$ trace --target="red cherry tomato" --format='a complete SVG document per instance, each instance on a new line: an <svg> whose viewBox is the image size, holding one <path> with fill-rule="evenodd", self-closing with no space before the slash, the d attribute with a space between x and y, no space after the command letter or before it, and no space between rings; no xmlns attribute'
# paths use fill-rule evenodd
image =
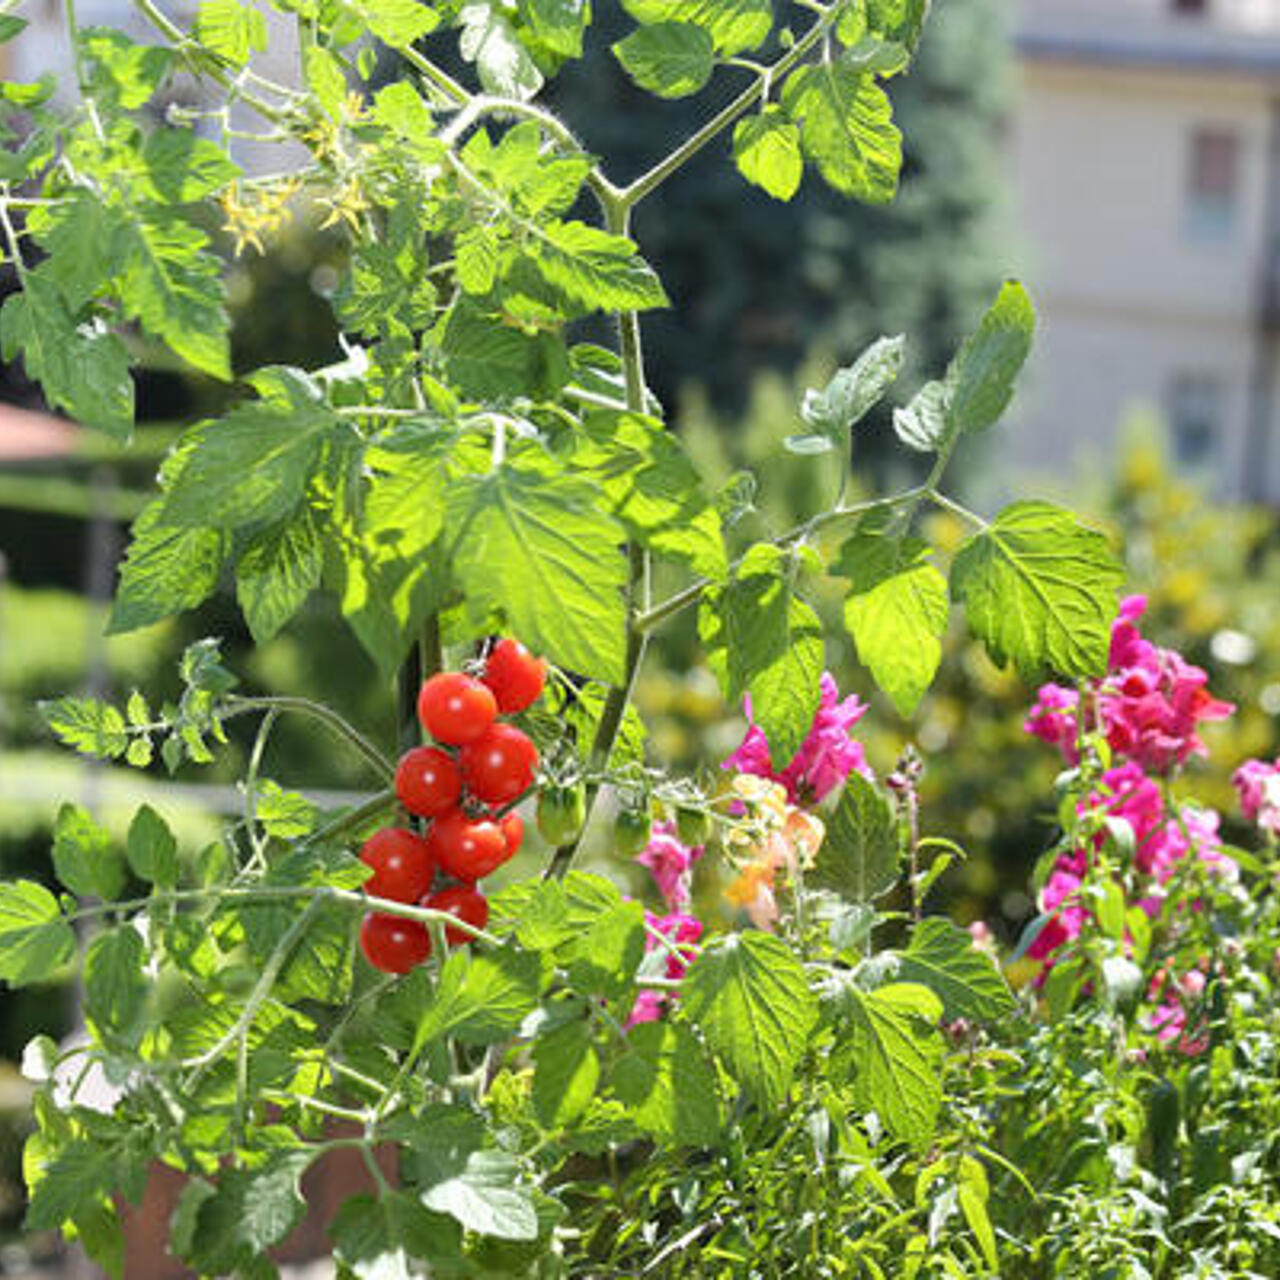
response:
<svg viewBox="0 0 1280 1280"><path fill-rule="evenodd" d="M454 758L440 748L424 746L410 749L400 758L395 777L395 790L401 802L411 813L425 817L437 817L457 806L461 789L461 770Z"/></svg>
<svg viewBox="0 0 1280 1280"><path fill-rule="evenodd" d="M545 659L534 657L522 643L512 638L504 638L498 642L488 657L482 681L493 691L499 710L504 714L513 714L524 710L540 697L544 687L547 665Z"/></svg>
<svg viewBox="0 0 1280 1280"><path fill-rule="evenodd" d="M448 913L473 926L482 929L486 926L489 916L489 906L486 898L471 885L454 885L437 892L423 899L421 906ZM447 926L445 932L446 942L450 945L472 941L471 935L452 926Z"/></svg>
<svg viewBox="0 0 1280 1280"><path fill-rule="evenodd" d="M417 902L430 887L436 869L425 840L411 831L399 828L384 828L374 833L364 844L360 853L360 859L373 869L374 875L362 886L367 894L405 903Z"/></svg>
<svg viewBox="0 0 1280 1280"><path fill-rule="evenodd" d="M430 954L431 944L427 929L422 923L384 914L372 913L363 920L360 932L360 944L365 957L373 967L387 973L403 974L424 961Z"/></svg>
<svg viewBox="0 0 1280 1280"><path fill-rule="evenodd" d="M512 811L501 818L499 824L506 841L509 856L513 856L521 846L524 832L524 821L518 812Z"/></svg>
<svg viewBox="0 0 1280 1280"><path fill-rule="evenodd" d="M478 680L461 673L440 673L429 678L422 686L418 700L418 715L425 729L437 741L451 745L462 745L476 740L491 726L497 714L497 704L493 692Z"/></svg>
<svg viewBox="0 0 1280 1280"><path fill-rule="evenodd" d="M508 860L510 854L506 838L499 824L487 819L474 820L458 809L435 820L427 840L428 848L434 861L449 877L468 882L473 882L484 877Z"/></svg>
<svg viewBox="0 0 1280 1280"><path fill-rule="evenodd" d="M464 784L474 797L484 803L497 806L509 803L531 786L538 760L537 749L525 733L511 725L500 723L492 725L482 737L464 747L460 754Z"/></svg>

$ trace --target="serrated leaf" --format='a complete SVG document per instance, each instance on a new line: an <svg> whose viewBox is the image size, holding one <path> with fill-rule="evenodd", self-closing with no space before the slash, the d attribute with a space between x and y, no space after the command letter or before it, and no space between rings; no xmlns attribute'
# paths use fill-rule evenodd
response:
<svg viewBox="0 0 1280 1280"><path fill-rule="evenodd" d="M695 1036L681 1023L651 1022L637 1025L628 1030L626 1050L615 1064L611 1080L615 1093L639 1128L666 1145L712 1145L720 1132L721 1117L715 1074Z"/></svg>
<svg viewBox="0 0 1280 1280"><path fill-rule="evenodd" d="M71 928L62 918L57 901L48 890L31 880L0 881L0 979L15 987L50 979L53 971L69 960L75 952L75 936Z"/></svg>
<svg viewBox="0 0 1280 1280"><path fill-rule="evenodd" d="M1115 614L1115 594L1124 582L1124 571L1103 534L1079 523L1071 512L1046 502L1026 501L1006 507L992 524L966 541L956 553L950 573L951 596L965 605L970 630L982 640L998 666L1012 660L1023 677L1030 680L1047 670L1074 677L1100 676L1106 668L1111 623Z"/></svg>
<svg viewBox="0 0 1280 1280"><path fill-rule="evenodd" d="M421 1046L447 1033L467 1043L488 1044L513 1032L536 1006L542 983L541 964L536 956L508 946L479 953L456 949L446 958L437 985L419 1023L414 1043Z"/></svg>
<svg viewBox="0 0 1280 1280"><path fill-rule="evenodd" d="M860 659L903 716L910 716L933 680L941 658L941 640L948 623L947 580L931 562L932 548L923 540L909 536L893 537L877 532L858 532L844 544L832 571L851 581L844 607L844 619L854 639Z"/></svg>
<svg viewBox="0 0 1280 1280"><path fill-rule="evenodd" d="M925 1143L931 1137L942 1097L941 1076L938 1069L943 1050L936 1025L942 1014L942 1003L930 990L913 984L897 982L866 993L850 983L847 992L850 1039L844 1058L853 1068L852 1094L857 1106L874 1111L895 1137L917 1144Z"/></svg>
<svg viewBox="0 0 1280 1280"><path fill-rule="evenodd" d="M902 442L917 452L935 452L946 442L950 430L949 405L949 392L946 382L930 381L921 388L905 408L895 408L893 417L895 432Z"/></svg>
<svg viewBox="0 0 1280 1280"><path fill-rule="evenodd" d="M107 628L107 634L119 634L147 626L202 604L216 590L229 547L229 536L220 528L176 528L161 524L164 499L158 499L147 507L134 523L130 544L120 568L120 579Z"/></svg>
<svg viewBox="0 0 1280 1280"><path fill-rule="evenodd" d="M882 337L868 347L852 365L838 371L822 391L811 389L806 392L801 409L801 417L813 430L836 440L842 439L845 431L855 425L881 400L900 372L905 354L905 338L900 335L892 338Z"/></svg>
<svg viewBox="0 0 1280 1280"><path fill-rule="evenodd" d="M458 283L465 292L478 296L486 295L493 289L498 277L500 265L499 241L493 228L482 223L466 227L457 237L455 243L455 267Z"/></svg>
<svg viewBox="0 0 1280 1280"><path fill-rule="evenodd" d="M117 708L93 698L66 697L39 703L39 713L61 742L84 754L105 759L116 759L125 752L128 742L124 720Z"/></svg>
<svg viewBox="0 0 1280 1280"><path fill-rule="evenodd" d="M373 35L392 48L408 47L434 30L439 24L440 16L432 7L417 0L356 0L355 8L364 19Z"/></svg>
<svg viewBox="0 0 1280 1280"><path fill-rule="evenodd" d="M267 46L267 34L265 18L254 6L240 3L240 0L202 0L196 16L196 33L200 43L214 53L239 67L244 67L252 53L264 51Z"/></svg>
<svg viewBox="0 0 1280 1280"><path fill-rule="evenodd" d="M803 175L803 159L801 151L799 130L776 105L770 104L760 113L744 117L735 128L733 141L735 162L743 176L775 198L789 201L799 188Z"/></svg>
<svg viewBox="0 0 1280 1280"><path fill-rule="evenodd" d="M187 128L160 128L149 134L142 150L142 159L152 194L161 201L169 203L187 203L200 200L221 190L238 177L242 171L219 145Z"/></svg>
<svg viewBox="0 0 1280 1280"><path fill-rule="evenodd" d="M44 1167L33 1190L24 1225L28 1231L56 1230L77 1216L80 1211L101 1201L112 1193L129 1191L132 1199L137 1197L139 1172L145 1177L145 1166L136 1147L131 1149L118 1142L98 1142L83 1140L69 1143Z"/></svg>
<svg viewBox="0 0 1280 1280"><path fill-rule="evenodd" d="M126 853L129 866L136 876L163 889L170 889L176 886L179 874L176 839L164 819L148 804L139 808L131 822L127 838Z"/></svg>
<svg viewBox="0 0 1280 1280"><path fill-rule="evenodd" d="M366 1195L352 1197L343 1204L329 1225L328 1232L334 1243L334 1258L358 1280L411 1280L420 1273L415 1262L429 1259L436 1265L461 1256L461 1233L454 1220L431 1212L403 1193L393 1193L376 1199Z"/></svg>
<svg viewBox="0 0 1280 1280"><path fill-rule="evenodd" d="M894 815L889 802L877 786L854 771L847 778L837 809L828 822L825 837L807 879L813 887L828 889L853 902L869 902L891 889L898 879L901 858Z"/></svg>
<svg viewBox="0 0 1280 1280"><path fill-rule="evenodd" d="M39 269L38 277L51 279L59 288L72 312L76 312L97 293L118 268L117 237L122 212L81 187L58 203L38 207L31 216L30 227L49 256Z"/></svg>
<svg viewBox="0 0 1280 1280"><path fill-rule="evenodd" d="M773 24L773 6L770 0L623 0L623 6L636 21L646 24L677 22L692 24L705 28L711 36L718 51L727 56L758 47L768 36Z"/></svg>
<svg viewBox="0 0 1280 1280"><path fill-rule="evenodd" d="M867 0L866 9L867 23L871 30L890 39L901 43L911 50L917 44L930 9L931 0Z"/></svg>
<svg viewBox="0 0 1280 1280"><path fill-rule="evenodd" d="M320 583L324 557L321 539L314 512L305 503L294 516L282 523L254 533L246 545L236 567L237 598L251 633L257 643L262 644L274 636L300 609Z"/></svg>
<svg viewBox="0 0 1280 1280"><path fill-rule="evenodd" d="M131 924L124 924L109 929L94 938L86 952L83 976L86 1014L101 1032L128 1034L145 1004L148 985L143 969L146 958L146 948L141 936Z"/></svg>
<svg viewBox="0 0 1280 1280"><path fill-rule="evenodd" d="M125 870L121 853L113 844L106 830L99 826L82 806L65 802L58 811L54 829L53 860L55 870L61 883L74 895L112 900L124 886Z"/></svg>
<svg viewBox="0 0 1280 1280"><path fill-rule="evenodd" d="M585 1019L578 1019L538 1036L533 1049L534 1067L531 1097L540 1124L549 1131L571 1125L586 1108L595 1094L601 1072L599 1058L592 1040L590 1024Z"/></svg>
<svg viewBox="0 0 1280 1280"><path fill-rule="evenodd" d="M523 6L532 30L542 44L560 57L577 58L582 57L584 32L591 18L589 0L523 0Z"/></svg>
<svg viewBox="0 0 1280 1280"><path fill-rule="evenodd" d="M261 783L257 800L255 815L268 836L284 840L295 839L308 834L317 827L317 810L304 796L296 792L285 790L268 778Z"/></svg>
<svg viewBox="0 0 1280 1280"><path fill-rule="evenodd" d="M495 317L485 314L473 305L458 305L451 309L440 339L440 346L449 379L463 395L481 400L501 400L534 394L545 382L548 335L530 336Z"/></svg>
<svg viewBox="0 0 1280 1280"><path fill-rule="evenodd" d="M615 910L624 901L617 887L601 876L573 870L562 880L527 880L518 882L500 891L490 901L490 930L502 936L513 932L522 947L532 951L554 951L559 960L579 946L581 939L597 921Z"/></svg>
<svg viewBox="0 0 1280 1280"><path fill-rule="evenodd" d="M570 984L574 990L585 995L617 999L631 987L645 952L644 907L638 902L623 902L598 918L582 933L566 958Z"/></svg>
<svg viewBox="0 0 1280 1280"><path fill-rule="evenodd" d="M546 280L587 311L637 311L668 306L669 300L656 273L637 252L633 241L578 221L555 221L542 225L537 239L530 242L535 254L535 265Z"/></svg>
<svg viewBox="0 0 1280 1280"><path fill-rule="evenodd" d="M772 762L781 770L794 757L810 729L820 702L820 681L824 665L824 649L821 624L811 608L795 595L792 584L793 572L784 551L762 542L751 549L728 585L705 594L699 616L699 630L710 661L729 699L736 700L750 693L753 717L768 737Z"/></svg>
<svg viewBox="0 0 1280 1280"><path fill-rule="evenodd" d="M1035 329L1035 312L1026 291L1018 281L1005 282L993 306L985 314L976 331L963 345L947 371L948 420L956 432L984 431L1001 417L1012 397L1018 375L1030 352Z"/></svg>
<svg viewBox="0 0 1280 1280"><path fill-rule="evenodd" d="M448 493L448 525L454 540L451 548L454 578L467 584L467 608L479 623L495 609L504 613L513 631L535 652L542 653L571 670L619 683L624 675L626 616L623 593L627 580L626 562L618 548L624 537L621 529L600 507L595 487L569 475L544 475L509 464L485 477L460 477Z"/></svg>
<svg viewBox="0 0 1280 1280"><path fill-rule="evenodd" d="M545 81L532 56L520 41L502 5L490 0L479 0L462 5L459 21L461 28L459 51L466 61L473 62L482 85L488 93L525 100L535 97Z"/></svg>
<svg viewBox="0 0 1280 1280"><path fill-rule="evenodd" d="M705 947L688 970L681 990L681 1013L701 1030L709 1046L748 1093L766 1105L779 1106L785 1101L795 1067L805 1049L807 1037L817 1016L816 1002L799 959L781 939L767 934L752 932L720 936Z"/></svg>
<svg viewBox="0 0 1280 1280"><path fill-rule="evenodd" d="M134 393L128 353L121 340L96 321L78 325L57 287L39 271L25 273L22 290L9 296L0 312L0 350L7 361L21 354L27 374L40 384L50 405L61 408L78 421L120 439L128 439L133 427Z"/></svg>
<svg viewBox="0 0 1280 1280"><path fill-rule="evenodd" d="M706 29L687 22L679 21L658 23L640 27L613 46L613 53L634 81L641 87L663 98L679 98L695 93L705 86L713 70L715 49L712 37Z"/></svg>
<svg viewBox="0 0 1280 1280"><path fill-rule="evenodd" d="M801 67L788 78L782 92L782 107L800 127L803 150L815 162L826 181L837 190L869 203L888 203L896 193L901 160L901 135L893 123L890 101L873 76L834 62Z"/></svg>
<svg viewBox="0 0 1280 1280"><path fill-rule="evenodd" d="M1006 982L990 956L979 950L968 933L944 918L932 917L922 921L914 931L908 948L899 954L896 975L900 980L925 986L941 1000L945 1017L989 1021L1013 1009L1013 998Z"/></svg>

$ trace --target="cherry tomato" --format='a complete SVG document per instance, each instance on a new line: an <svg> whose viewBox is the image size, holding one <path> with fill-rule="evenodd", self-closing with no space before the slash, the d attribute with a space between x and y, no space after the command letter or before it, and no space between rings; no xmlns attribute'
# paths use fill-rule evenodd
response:
<svg viewBox="0 0 1280 1280"><path fill-rule="evenodd" d="M400 758L395 777L395 791L401 802L411 813L425 817L437 817L458 805L461 789L461 770L455 759L446 752L437 747L422 746L410 749Z"/></svg>
<svg viewBox="0 0 1280 1280"><path fill-rule="evenodd" d="M534 657L522 643L512 638L504 638L498 642L488 657L482 681L493 691L500 713L511 714L525 710L542 694L545 683L547 665L545 659Z"/></svg>
<svg viewBox="0 0 1280 1280"><path fill-rule="evenodd" d="M689 846L698 846L705 845L713 833L713 822L710 814L704 810L686 806L679 806L676 812L677 834L681 842Z"/></svg>
<svg viewBox="0 0 1280 1280"><path fill-rule="evenodd" d="M501 818L499 824L507 844L508 856L513 856L521 846L524 832L524 821L518 812L512 811Z"/></svg>
<svg viewBox="0 0 1280 1280"><path fill-rule="evenodd" d="M422 686L418 700L418 715L425 729L437 741L451 745L462 745L474 741L486 732L496 717L498 708L493 692L478 680L461 673L440 673L429 678Z"/></svg>
<svg viewBox="0 0 1280 1280"><path fill-rule="evenodd" d="M549 785L543 787L539 795L537 809L537 826L544 839L553 846L561 846L574 840L581 831L585 821L585 794L582 786L561 786Z"/></svg>
<svg viewBox="0 0 1280 1280"><path fill-rule="evenodd" d="M490 819L471 819L459 809L435 820L427 840L428 847L433 859L446 874L457 880L473 882L484 877L508 860L510 852L502 827Z"/></svg>
<svg viewBox="0 0 1280 1280"><path fill-rule="evenodd" d="M481 929L486 926L489 916L489 906L486 898L471 885L454 885L439 891L423 899L421 906L448 913L469 924ZM452 926L447 926L445 932L446 942L450 945L471 942L471 935Z"/></svg>
<svg viewBox="0 0 1280 1280"><path fill-rule="evenodd" d="M516 798L531 786L538 760L537 749L525 733L511 725L499 723L492 725L483 736L463 748L460 755L464 784L472 795L481 802L496 806L508 803Z"/></svg>
<svg viewBox="0 0 1280 1280"><path fill-rule="evenodd" d="M641 852L649 843L652 836L652 821L649 807L630 807L619 810L614 825L614 841L615 851L622 857L633 856Z"/></svg>
<svg viewBox="0 0 1280 1280"><path fill-rule="evenodd" d="M411 831L400 828L385 828L376 832L364 843L359 856L375 873L364 883L364 889L369 895L406 903L417 902L430 887L435 871L435 866L424 839Z"/></svg>
<svg viewBox="0 0 1280 1280"><path fill-rule="evenodd" d="M365 917L360 930L360 944L365 957L373 967L387 973L404 974L429 956L431 949L430 937L423 923L385 914L373 913Z"/></svg>

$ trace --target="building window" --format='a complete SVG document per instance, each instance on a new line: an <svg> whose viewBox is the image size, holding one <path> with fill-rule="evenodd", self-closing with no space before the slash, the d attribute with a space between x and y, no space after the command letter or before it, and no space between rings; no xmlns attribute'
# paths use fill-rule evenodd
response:
<svg viewBox="0 0 1280 1280"><path fill-rule="evenodd" d="M1224 387L1221 378L1213 374L1197 373L1184 373L1176 376L1170 388L1169 415L1175 459L1179 466L1191 470L1210 470L1215 462L1222 426Z"/></svg>
<svg viewBox="0 0 1280 1280"><path fill-rule="evenodd" d="M1190 141L1188 196L1186 214L1187 232L1190 238L1201 241L1223 241L1230 237L1235 227L1240 181L1240 140L1235 132L1224 129L1207 128L1194 131Z"/></svg>
<svg viewBox="0 0 1280 1280"><path fill-rule="evenodd" d="M1208 10L1208 0L1171 0L1170 6L1174 14L1192 16L1205 16Z"/></svg>

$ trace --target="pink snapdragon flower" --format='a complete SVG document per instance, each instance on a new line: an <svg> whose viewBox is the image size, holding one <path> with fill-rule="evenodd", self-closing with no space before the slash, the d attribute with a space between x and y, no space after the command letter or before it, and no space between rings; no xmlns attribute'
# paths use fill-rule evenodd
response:
<svg viewBox="0 0 1280 1280"><path fill-rule="evenodd" d="M1246 821L1253 822L1271 838L1280 838L1280 757L1272 764L1255 758L1245 762L1233 773L1232 782L1238 793L1241 810Z"/></svg>
<svg viewBox="0 0 1280 1280"><path fill-rule="evenodd" d="M1201 969L1192 969L1180 977L1171 977L1162 971L1154 976L1148 988L1147 999L1155 1005L1149 1017L1149 1028L1163 1044L1174 1046L1184 1055L1195 1056L1207 1050L1209 1043L1207 1029L1202 1018L1198 1018L1190 1035L1188 1029L1191 1013L1197 1010L1207 983L1207 977Z"/></svg>
<svg viewBox="0 0 1280 1280"><path fill-rule="evenodd" d="M649 845L636 857L636 861L648 868L670 911L675 912L682 911L691 904L692 865L703 855L705 846L687 846L677 838L675 822L665 821L655 824Z"/></svg>
<svg viewBox="0 0 1280 1280"><path fill-rule="evenodd" d="M1122 601L1112 631L1107 675L1097 686L1097 712L1101 728L1115 755L1160 774L1206 750L1197 728L1203 722L1224 719L1235 711L1232 705L1212 697L1207 688L1207 674L1174 651L1160 648L1142 636L1136 623L1147 606L1144 596L1131 596ZM1057 747L1069 763L1077 763L1079 697L1074 691L1049 683L1040 689L1038 700L1024 724L1025 731Z"/></svg>
<svg viewBox="0 0 1280 1280"><path fill-rule="evenodd" d="M869 780L874 776L867 762L863 745L849 736L851 729L869 708L854 695L841 700L835 678L829 673L823 673L820 684L821 700L810 730L795 757L781 771L775 770L766 734L754 721L750 696L743 701L750 725L743 744L722 763L724 769L766 778L783 784L792 803L818 803L856 770Z"/></svg>
<svg viewBox="0 0 1280 1280"><path fill-rule="evenodd" d="M646 955L660 949L667 953L665 976L674 979L682 978L692 960L693 948L703 934L703 923L685 912L675 911L661 918L646 911L646 922L649 927L646 933L645 945ZM659 1019L677 994L673 991L642 989L636 998L626 1023L627 1027ZM655 934L667 939L666 945Z"/></svg>

